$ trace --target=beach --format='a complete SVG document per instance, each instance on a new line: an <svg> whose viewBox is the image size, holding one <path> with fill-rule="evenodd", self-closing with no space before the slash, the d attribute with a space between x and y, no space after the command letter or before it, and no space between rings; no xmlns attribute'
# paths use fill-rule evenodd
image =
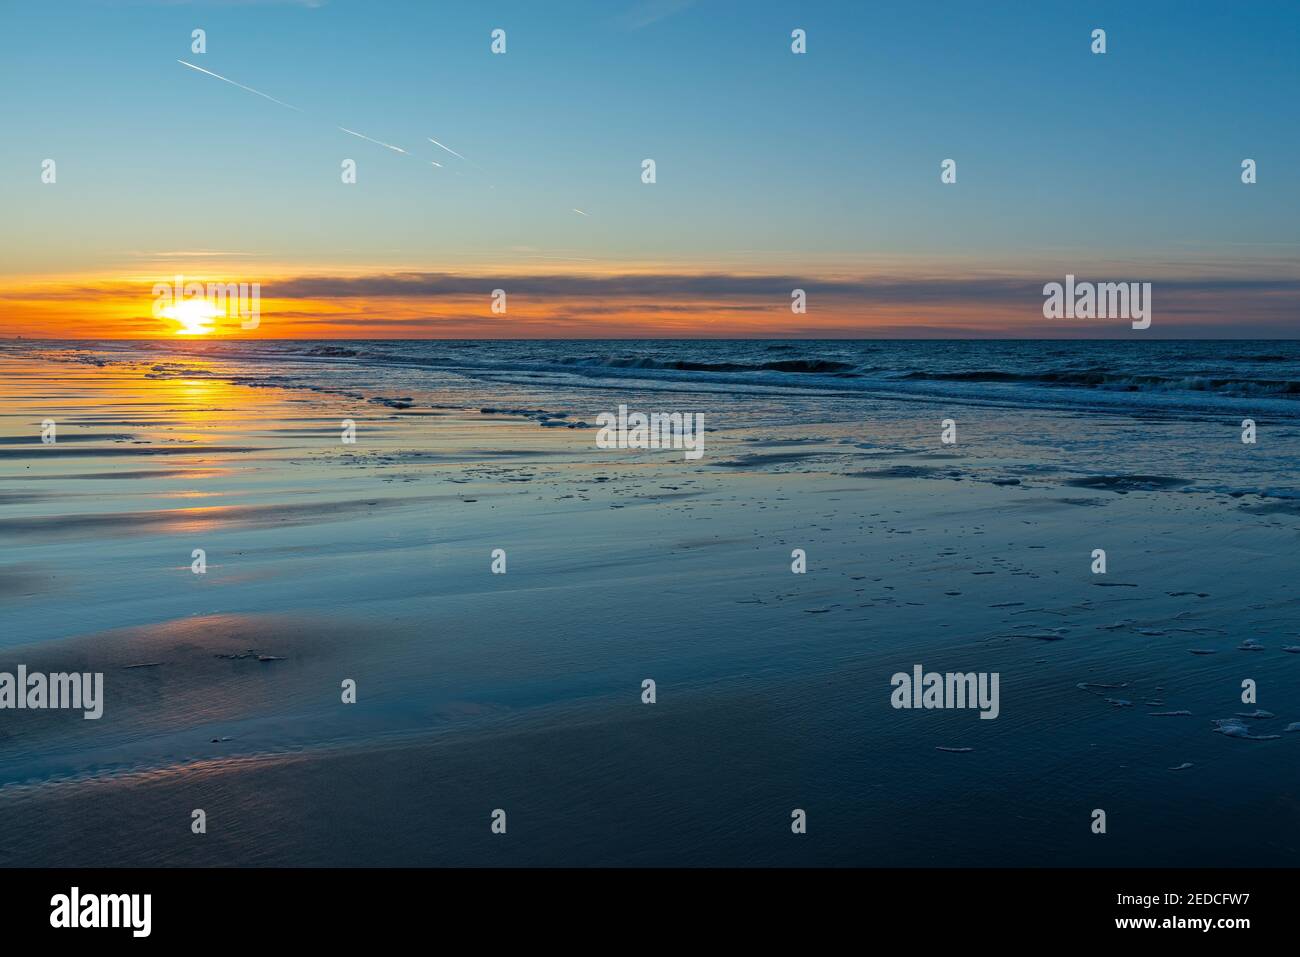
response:
<svg viewBox="0 0 1300 957"><path fill-rule="evenodd" d="M472 344L5 344L0 353L0 670L104 673L104 716L88 721L78 711L0 711L0 865L1222 866L1291 864L1300 848L1300 732L1300 598L1294 590L1300 438L1293 413L1300 356L1295 343L1156 344L1140 372L1133 355L1095 343L942 344L879 349L832 343ZM597 447L595 420L619 406L702 416L705 454ZM999 674L1000 713L891 706L892 675L924 670ZM1186 373L1195 365L1238 370L1215 378ZM791 833L793 810L807 812L807 834ZM1257 421L1259 441L1242 443L1244 418ZM505 835L490 829L497 808L509 817ZM193 810L205 811L206 833L192 833ZM1106 811L1107 833L1093 833L1094 810Z"/></svg>

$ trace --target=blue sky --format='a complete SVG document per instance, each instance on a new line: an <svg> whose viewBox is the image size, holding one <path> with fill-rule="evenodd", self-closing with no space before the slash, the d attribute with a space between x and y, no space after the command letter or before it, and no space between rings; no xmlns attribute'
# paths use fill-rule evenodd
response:
<svg viewBox="0 0 1300 957"><path fill-rule="evenodd" d="M1142 276L1297 278L1299 188L1288 166L1300 152L1296 107L1300 5L1292 3L795 3L662 0L532 3L120 3L104 2L5 3L0 41L4 140L0 147L0 194L10 226L0 250L5 276L124 270L169 251L208 250L282 267L370 269L682 268L845 275L1052 275L1140 263ZM297 113L177 64L182 58L301 108ZM58 188L42 188L38 164L48 156L58 162ZM338 131L340 125L411 151L398 154ZM1259 183L1243 187L1238 176L1245 156L1258 161ZM958 184L939 184L939 163L957 160ZM340 185L340 161L358 162L358 184ZM790 53L790 30L807 30L808 54ZM507 54L491 55L489 33L507 30ZM640 162L656 159L658 183L640 183ZM1107 54L1090 53L1090 32L1107 30ZM191 54L190 32L206 29L207 53ZM435 148L429 135L467 156L472 166Z"/></svg>

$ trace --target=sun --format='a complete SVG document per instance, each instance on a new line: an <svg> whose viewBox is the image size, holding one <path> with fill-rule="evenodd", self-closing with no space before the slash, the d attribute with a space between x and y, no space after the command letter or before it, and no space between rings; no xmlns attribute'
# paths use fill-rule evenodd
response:
<svg viewBox="0 0 1300 957"><path fill-rule="evenodd" d="M180 324L180 328L176 330L176 335L205 335L215 331L210 322L222 314L214 305L205 299L187 299L176 303L161 310L161 315Z"/></svg>

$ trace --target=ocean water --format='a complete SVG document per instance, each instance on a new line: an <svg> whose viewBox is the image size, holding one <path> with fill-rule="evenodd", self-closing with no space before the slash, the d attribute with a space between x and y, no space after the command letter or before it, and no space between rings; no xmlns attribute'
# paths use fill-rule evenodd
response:
<svg viewBox="0 0 1300 957"><path fill-rule="evenodd" d="M1011 408L1038 407L1154 415L1291 415L1300 404L1300 340L1080 341L631 340L503 341L408 340L308 341L170 339L139 342L0 342L0 348L124 361L166 356L156 372L168 375L207 367L209 374L231 373L251 383L439 394L450 397L497 396L503 402L541 393L580 406L594 390L726 395L739 415L760 415L778 395L782 402L815 401L820 407L856 409L850 402L863 397L966 403Z"/></svg>
<svg viewBox="0 0 1300 957"><path fill-rule="evenodd" d="M1300 494L1300 340L1078 341L615 340L523 341L187 341L174 339L138 342L0 342L0 347L74 362L126 364L157 380L211 377L243 385L299 389L353 400L368 408L500 409L564 414L571 423L586 423L623 403L648 411L697 411L711 432L790 424L859 422L879 442L906 445L947 417L991 424L962 436L974 475L1008 478L1057 473L1161 475L1196 490L1290 498ZM1260 438L1243 457L1240 442L1225 441L1247 418L1256 423Z"/></svg>

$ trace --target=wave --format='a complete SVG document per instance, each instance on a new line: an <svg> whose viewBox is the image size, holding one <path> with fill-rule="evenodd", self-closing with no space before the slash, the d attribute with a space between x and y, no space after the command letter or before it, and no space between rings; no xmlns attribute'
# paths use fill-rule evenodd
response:
<svg viewBox="0 0 1300 957"><path fill-rule="evenodd" d="M1243 397L1300 395L1300 381L1285 379L1234 378L1203 375L1173 375L1116 373L1100 370L1047 371L1034 373L1019 373L996 370L962 370L953 372L917 371L896 374L893 378L903 380L1004 383L1069 386L1137 392L1150 391L1174 391L1207 392Z"/></svg>
<svg viewBox="0 0 1300 957"><path fill-rule="evenodd" d="M210 376L259 387L275 386L380 398L426 396L473 406L548 402L558 395L580 410L593 389L728 394L758 410L767 408L772 396L822 396L826 403L847 403L866 396L908 402L954 402L997 407L1043 407L1143 415L1264 414L1293 415L1300 395L1300 345L1289 342L1069 342L867 342L827 340L789 341L530 340L470 341L421 340L255 341L23 344L25 348L65 362L121 362L134 354L145 358L149 377Z"/></svg>
<svg viewBox="0 0 1300 957"><path fill-rule="evenodd" d="M566 358L561 359L561 365L598 367L620 369L714 372L778 372L800 374L835 374L853 371L857 367L852 363L823 359L799 359L779 360L757 363L715 362L702 362L687 360L661 360L644 356Z"/></svg>
<svg viewBox="0 0 1300 957"><path fill-rule="evenodd" d="M310 347L299 354L304 356L334 358L354 358L362 356L363 352L356 349L338 346L323 345Z"/></svg>

